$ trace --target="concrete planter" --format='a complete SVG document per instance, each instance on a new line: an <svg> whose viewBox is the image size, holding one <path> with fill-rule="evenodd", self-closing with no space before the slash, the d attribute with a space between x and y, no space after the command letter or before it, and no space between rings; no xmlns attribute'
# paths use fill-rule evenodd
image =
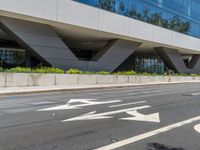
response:
<svg viewBox="0 0 200 150"><path fill-rule="evenodd" d="M56 74L56 85L77 85L78 83L78 81L79 75L64 74Z"/></svg>
<svg viewBox="0 0 200 150"><path fill-rule="evenodd" d="M123 75L113 75L114 80L114 84L118 84L129 83L129 76Z"/></svg>
<svg viewBox="0 0 200 150"><path fill-rule="evenodd" d="M131 83L129 84L148 83L164 82L166 83L170 82L187 81L200 81L200 77L184 76L170 76L172 77L166 76L146 76L132 75L134 76L126 75L80 75L62 74L58 74L28 73L0 73L0 87L16 87L37 86L43 86L68 85L84 85L105 84L111 84L109 85L116 84L126 84Z"/></svg>
<svg viewBox="0 0 200 150"><path fill-rule="evenodd" d="M79 75L78 78L78 84L97 84L97 75Z"/></svg>
<svg viewBox="0 0 200 150"><path fill-rule="evenodd" d="M42 74L34 73L30 73L29 76L29 80L28 85L31 86L51 86L56 85L56 78L55 80L56 75L54 74Z"/></svg>
<svg viewBox="0 0 200 150"><path fill-rule="evenodd" d="M0 87L5 87L6 85L6 74L4 73L0 73Z"/></svg>
<svg viewBox="0 0 200 150"><path fill-rule="evenodd" d="M6 85L4 86L9 87L16 87L14 86L21 87L28 86L29 84L29 74L25 73L19 73L21 74L17 73L5 73L6 77Z"/></svg>
<svg viewBox="0 0 200 150"><path fill-rule="evenodd" d="M98 75L96 76L97 78L97 84L113 84L114 82L114 80L113 75Z"/></svg>

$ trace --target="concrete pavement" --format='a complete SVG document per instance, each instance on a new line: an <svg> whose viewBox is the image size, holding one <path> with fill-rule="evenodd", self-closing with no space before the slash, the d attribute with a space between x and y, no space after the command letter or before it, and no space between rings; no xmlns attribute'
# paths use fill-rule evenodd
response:
<svg viewBox="0 0 200 150"><path fill-rule="evenodd" d="M109 149L134 150L199 150L199 146L200 135L199 131L200 117L200 88L200 83L186 83L182 84L176 84L158 85L154 86L148 85L132 87L101 89L91 89L79 91L71 91L40 93L22 95L0 96L0 149L5 150L82 150L101 149L106 150L109 146Z"/></svg>

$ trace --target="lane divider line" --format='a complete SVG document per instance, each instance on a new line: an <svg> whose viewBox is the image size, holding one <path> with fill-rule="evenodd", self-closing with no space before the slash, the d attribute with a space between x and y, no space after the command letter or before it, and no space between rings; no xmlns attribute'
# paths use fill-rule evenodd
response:
<svg viewBox="0 0 200 150"><path fill-rule="evenodd" d="M200 132L200 124L196 125L195 124L194 128L199 134Z"/></svg>
<svg viewBox="0 0 200 150"><path fill-rule="evenodd" d="M186 126L184 125L190 124L192 123L200 120L200 116L199 116L186 120L173 124L157 129L149 132L145 133L125 139L121 141L116 142L116 143L111 144L95 149L96 150L113 150L119 148L123 146L129 145L129 144L137 142L153 136L169 131L179 127Z"/></svg>

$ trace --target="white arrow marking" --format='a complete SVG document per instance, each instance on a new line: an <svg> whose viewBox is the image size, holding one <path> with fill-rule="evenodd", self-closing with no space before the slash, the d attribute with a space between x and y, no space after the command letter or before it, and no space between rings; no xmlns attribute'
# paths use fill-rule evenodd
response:
<svg viewBox="0 0 200 150"><path fill-rule="evenodd" d="M71 99L67 104L61 105L54 107L47 108L45 109L41 109L37 111L47 111L60 110L75 109L80 109L82 107L90 106L95 105L99 105L113 103L122 102L121 100L105 101L97 102L99 101L93 101L96 99ZM72 105L70 104L76 103L78 102L83 103L83 104Z"/></svg>
<svg viewBox="0 0 200 150"><path fill-rule="evenodd" d="M90 120L101 119L114 118L111 116L107 116L110 115L117 114L125 112L137 110L142 109L148 108L152 107L147 105L145 106L137 107L125 109L119 110L108 112L101 113L97 114L94 114L95 112L88 113L80 116L64 120L62 122L76 121L83 120Z"/></svg>
<svg viewBox="0 0 200 150"><path fill-rule="evenodd" d="M199 133L200 133L200 124L199 124L195 126L194 125L194 129Z"/></svg>
<svg viewBox="0 0 200 150"><path fill-rule="evenodd" d="M122 118L119 120L129 120L140 121L151 122L155 122L160 123L160 120L159 113L149 114L151 115L145 115L137 112L137 110L133 110L135 111L129 111L126 113L135 117L132 117Z"/></svg>

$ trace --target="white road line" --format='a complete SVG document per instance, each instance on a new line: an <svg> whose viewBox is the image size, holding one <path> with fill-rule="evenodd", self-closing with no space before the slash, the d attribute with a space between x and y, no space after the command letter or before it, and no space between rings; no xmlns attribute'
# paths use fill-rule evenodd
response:
<svg viewBox="0 0 200 150"><path fill-rule="evenodd" d="M146 101L141 101L139 102L135 102L122 104L114 105L108 106L111 108L119 107L124 106L136 104L146 103Z"/></svg>
<svg viewBox="0 0 200 150"><path fill-rule="evenodd" d="M31 105L42 105L55 104L57 102L47 101L44 101L40 102L35 102L29 104Z"/></svg>
<svg viewBox="0 0 200 150"><path fill-rule="evenodd" d="M128 95L137 95L141 93L139 93L128 93Z"/></svg>
<svg viewBox="0 0 200 150"><path fill-rule="evenodd" d="M181 127L185 125L190 124L196 121L199 121L200 120L200 116L199 116L186 120L184 120L184 121L169 125L170 126L161 127L163 128L158 129L145 133L132 137L129 138L121 141L119 141L115 143L111 144L95 149L96 150L111 150L116 149L120 147L125 146L129 144L134 143L138 141L140 141L153 136L169 131L179 127Z"/></svg>
<svg viewBox="0 0 200 150"><path fill-rule="evenodd" d="M200 93L192 93L193 96L200 95Z"/></svg>
<svg viewBox="0 0 200 150"><path fill-rule="evenodd" d="M194 129L199 133L200 133L200 124L199 124L195 126L194 125Z"/></svg>

